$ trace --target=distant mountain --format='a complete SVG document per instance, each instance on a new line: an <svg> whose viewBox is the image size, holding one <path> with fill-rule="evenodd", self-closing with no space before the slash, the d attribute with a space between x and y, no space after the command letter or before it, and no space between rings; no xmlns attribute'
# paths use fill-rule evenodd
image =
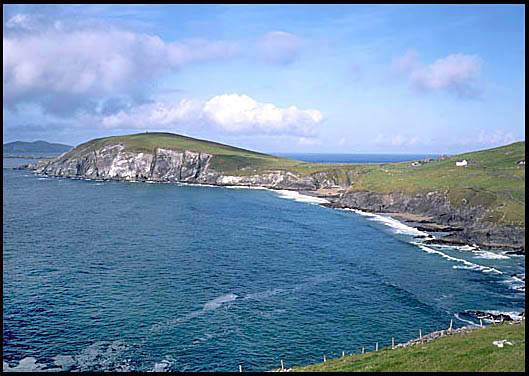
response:
<svg viewBox="0 0 529 376"><path fill-rule="evenodd" d="M3 145L3 153L29 153L27 152L36 153L61 153L66 152L72 149L73 147L69 145L60 144L56 143L49 143L45 141L38 141L30 142L16 141L4 144Z"/></svg>

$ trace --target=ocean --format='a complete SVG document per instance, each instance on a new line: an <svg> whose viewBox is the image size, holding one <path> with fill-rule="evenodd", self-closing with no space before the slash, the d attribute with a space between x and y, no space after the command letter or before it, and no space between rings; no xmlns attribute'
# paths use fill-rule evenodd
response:
<svg viewBox="0 0 529 376"><path fill-rule="evenodd" d="M348 354L390 345L392 336L399 343L439 329L447 329L452 319L455 327L478 324L477 319L463 313L467 310L506 312L516 316L525 310L524 283L519 279L525 277L525 256L508 255L503 251L485 251L471 247L437 247L420 245L419 231L387 217L321 207L318 200L292 192L188 185L92 181L45 177L11 167L30 162L26 159L3 159L3 370L154 371L239 371L263 371L279 367L282 359L286 367L310 364L341 355L343 350Z"/></svg>

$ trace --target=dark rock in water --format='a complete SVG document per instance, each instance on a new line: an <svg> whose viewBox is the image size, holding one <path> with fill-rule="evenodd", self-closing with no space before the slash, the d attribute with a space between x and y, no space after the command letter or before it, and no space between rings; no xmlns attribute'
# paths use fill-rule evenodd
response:
<svg viewBox="0 0 529 376"><path fill-rule="evenodd" d="M484 319L494 321L514 321L514 319L509 315L502 313L501 313L497 315L489 312L485 312L476 310L467 310L462 313L464 314L475 317L480 319ZM523 313L522 316L523 318Z"/></svg>
<svg viewBox="0 0 529 376"><path fill-rule="evenodd" d="M523 249L518 249L511 251L507 251L506 254L519 255L525 255L525 253Z"/></svg>

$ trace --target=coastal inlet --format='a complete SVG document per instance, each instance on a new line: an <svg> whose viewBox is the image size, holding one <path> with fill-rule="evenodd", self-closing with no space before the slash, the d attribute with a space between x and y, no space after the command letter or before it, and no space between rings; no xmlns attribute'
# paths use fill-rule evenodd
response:
<svg viewBox="0 0 529 376"><path fill-rule="evenodd" d="M524 278L525 257L488 250L427 246L428 251L413 243L420 242L417 231L401 223L349 211L322 207L312 198L268 190L69 179L34 174L28 170L3 169L3 246L3 353L4 369L103 371L133 370L208 371L237 371L240 363L245 371L262 371L277 368L281 358L289 367L319 362L323 353L337 358L343 349L372 351L376 342L387 347L394 336L397 344L416 337L419 326L426 334L444 328L453 319L455 328L479 323L479 318L461 314L470 311L521 314L525 309L525 295L512 275Z"/></svg>

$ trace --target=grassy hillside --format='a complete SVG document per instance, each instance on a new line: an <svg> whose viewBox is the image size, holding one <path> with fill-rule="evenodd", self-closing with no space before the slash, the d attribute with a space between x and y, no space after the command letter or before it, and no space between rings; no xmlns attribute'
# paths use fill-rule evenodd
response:
<svg viewBox="0 0 529 376"><path fill-rule="evenodd" d="M516 163L525 158L525 142L520 142L496 148L453 156L443 161L435 161L418 166L411 166L411 162L368 164L337 164L307 163L251 151L222 144L173 134L156 132L94 139L73 149L66 157L99 148L106 144L124 143L125 150L152 153L156 147L178 150L191 150L213 154L212 167L228 175L249 175L278 169L287 170L305 176L317 173L351 190L367 190L382 193L394 192L415 193L426 193L434 191L447 194L453 205L479 205L488 209L486 220L500 225L511 224L525 226L525 166ZM465 158L471 163L466 167L457 167L454 161Z"/></svg>
<svg viewBox="0 0 529 376"><path fill-rule="evenodd" d="M344 372L390 371L395 372L409 371L416 372L447 372L451 371L460 372L486 372L525 371L525 320L521 323L510 325L493 326L471 332L464 335L457 335L438 338L428 343L393 349L385 348L380 351L354 355L336 359L330 359L323 363L302 367L294 367L291 371L314 372L323 372L327 371ZM502 348L493 345L493 341L506 339L514 345L506 345Z"/></svg>
<svg viewBox="0 0 529 376"><path fill-rule="evenodd" d="M212 160L212 166L218 170L226 173L235 174L253 173L257 170L266 169L289 168L301 162L247 150L222 144L169 133L156 132L154 133L144 133L95 139L79 145L65 157L95 150L105 145L109 145L121 143L125 145L124 151L144 152L153 153L154 149L158 147L173 150L188 150L216 155Z"/></svg>
<svg viewBox="0 0 529 376"><path fill-rule="evenodd" d="M54 143L49 143L45 141L38 141L30 142L17 141L3 144L3 152L6 153L55 153L62 153L71 150L72 146L62 144Z"/></svg>
<svg viewBox="0 0 529 376"><path fill-rule="evenodd" d="M409 163L387 164L374 165L362 167L358 178L352 186L351 190L369 190L383 193L390 192L425 193L433 191L446 192L452 204L456 206L461 205L483 206L488 209L487 220L494 223L505 224L525 225L525 165L519 165L518 161L525 159L525 142L519 142L496 148L453 156L444 161L436 161L419 166L413 166ZM470 163L465 167L457 167L454 162L459 159L466 159Z"/></svg>

